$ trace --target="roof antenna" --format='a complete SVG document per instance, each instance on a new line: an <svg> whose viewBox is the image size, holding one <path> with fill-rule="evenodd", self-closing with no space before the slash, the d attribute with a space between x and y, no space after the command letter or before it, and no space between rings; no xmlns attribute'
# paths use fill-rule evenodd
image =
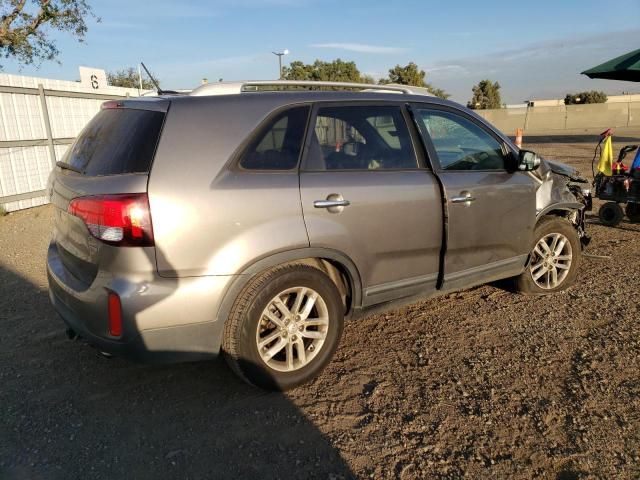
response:
<svg viewBox="0 0 640 480"><path fill-rule="evenodd" d="M149 77L156 88L158 95L162 95L164 93L161 89L158 83L155 79L151 74L143 62L139 62Z"/></svg>

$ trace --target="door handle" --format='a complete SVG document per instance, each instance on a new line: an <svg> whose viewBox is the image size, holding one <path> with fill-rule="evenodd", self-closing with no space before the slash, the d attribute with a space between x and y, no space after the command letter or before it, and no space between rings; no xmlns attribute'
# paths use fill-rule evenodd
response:
<svg viewBox="0 0 640 480"><path fill-rule="evenodd" d="M452 197L451 199L451 203L463 203L468 206L472 203L471 202L475 201L475 197L472 196L470 192L466 191L462 191L461 193L460 191L460 196Z"/></svg>
<svg viewBox="0 0 640 480"><path fill-rule="evenodd" d="M349 201L344 199L341 194L329 194L325 200L316 200L313 204L315 208L323 208L327 209L331 213L339 213L343 211L345 207L350 205Z"/></svg>
<svg viewBox="0 0 640 480"><path fill-rule="evenodd" d="M349 206L350 202L347 200L317 200L313 202L315 208L323 208L342 207Z"/></svg>

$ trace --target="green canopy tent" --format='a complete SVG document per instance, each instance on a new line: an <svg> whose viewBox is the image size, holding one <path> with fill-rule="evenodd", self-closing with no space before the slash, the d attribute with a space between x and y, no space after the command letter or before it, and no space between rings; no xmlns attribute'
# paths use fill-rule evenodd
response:
<svg viewBox="0 0 640 480"><path fill-rule="evenodd" d="M638 49L608 61L602 64L580 73L587 75L590 79L605 79L640 82L640 49Z"/></svg>

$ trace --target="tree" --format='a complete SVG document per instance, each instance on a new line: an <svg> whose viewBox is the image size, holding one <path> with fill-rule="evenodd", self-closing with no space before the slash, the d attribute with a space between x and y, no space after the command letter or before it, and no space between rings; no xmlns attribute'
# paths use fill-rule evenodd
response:
<svg viewBox="0 0 640 480"><path fill-rule="evenodd" d="M55 30L71 33L79 42L83 42L87 29L86 18L91 17L96 18L86 0L0 0L0 54L5 58L13 58L23 65L35 64L39 65L43 61L55 60L59 54L59 50L49 35L51 30Z"/></svg>
<svg viewBox="0 0 640 480"><path fill-rule="evenodd" d="M283 80L322 81L353 82L359 83L375 84L375 80L371 75L361 74L354 61L344 61L339 58L331 62L317 60L312 64L305 64L301 61L294 61L283 68ZM397 84L418 86L426 88L433 94L441 98L446 98L450 96L443 90L435 87L425 82L425 72L418 69L417 65L412 62L403 68L399 65L389 70L389 77L379 80L379 84L397 83Z"/></svg>
<svg viewBox="0 0 640 480"><path fill-rule="evenodd" d="M374 77L368 74L363 74L360 80L361 83L370 84L374 84L376 83Z"/></svg>
<svg viewBox="0 0 640 480"><path fill-rule="evenodd" d="M395 84L409 85L421 87L426 87L425 77L426 73L422 70L418 70L418 66L413 62L411 62L405 66L397 65L393 68L389 70L388 78L380 79L380 84L397 83Z"/></svg>
<svg viewBox="0 0 640 480"><path fill-rule="evenodd" d="M443 89L437 88L426 82L425 78L426 74L424 70L419 70L418 66L413 62L411 62L405 66L397 65L393 68L389 70L389 74L388 78L380 79L379 84L397 84L415 86L426 88L435 96L446 99L450 96Z"/></svg>
<svg viewBox="0 0 640 480"><path fill-rule="evenodd" d="M288 80L334 81L343 82L360 82L363 78L358 69L354 61L344 61L339 58L331 62L325 62L317 59L313 64L305 64L301 61L292 61L289 66L283 67L283 79Z"/></svg>
<svg viewBox="0 0 640 480"><path fill-rule="evenodd" d="M107 73L108 84L112 86L131 88L139 88L140 85L138 75L138 71L132 67L129 68ZM156 88L150 79L143 77L142 80L142 89L149 90ZM155 75L153 75L159 85L160 82Z"/></svg>
<svg viewBox="0 0 640 480"><path fill-rule="evenodd" d="M565 105L581 104L602 103L606 103L608 98L604 92L600 91L587 91L574 94L567 94L564 100Z"/></svg>
<svg viewBox="0 0 640 480"><path fill-rule="evenodd" d="M473 109L497 109L502 108L502 103L500 93L500 86L498 82L493 82L487 79L481 81L472 88L473 94L472 99L468 102L467 107Z"/></svg>
<svg viewBox="0 0 640 480"><path fill-rule="evenodd" d="M447 99L451 96L445 90L435 87L429 84L427 84L428 85L427 87L432 95L436 96L436 97L444 99Z"/></svg>

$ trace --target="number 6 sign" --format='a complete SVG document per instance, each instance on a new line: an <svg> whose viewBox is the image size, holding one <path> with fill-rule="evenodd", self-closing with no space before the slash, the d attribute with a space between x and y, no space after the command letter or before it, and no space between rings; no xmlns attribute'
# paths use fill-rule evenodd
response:
<svg viewBox="0 0 640 480"><path fill-rule="evenodd" d="M97 68L79 66L80 80L81 85L87 89L96 90L103 90L108 84L105 70Z"/></svg>

